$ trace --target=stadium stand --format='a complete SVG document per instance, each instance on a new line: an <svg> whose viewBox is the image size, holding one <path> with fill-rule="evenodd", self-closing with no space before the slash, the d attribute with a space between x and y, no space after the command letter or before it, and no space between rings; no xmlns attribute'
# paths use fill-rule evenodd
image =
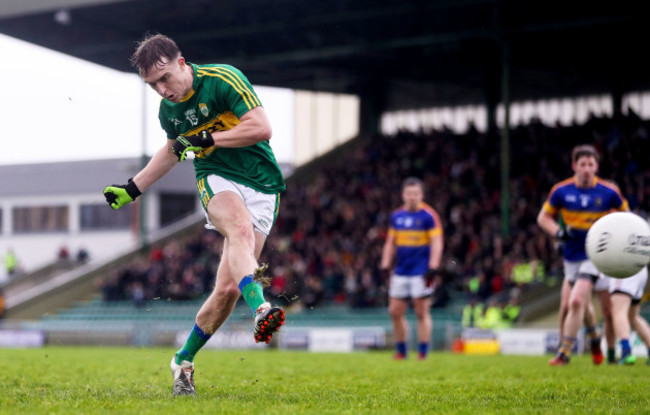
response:
<svg viewBox="0 0 650 415"><path fill-rule="evenodd" d="M404 176L421 176L427 186L427 198L443 217L446 235L444 282L433 311L435 321L459 327L462 311L470 295L478 295L481 300L506 302L511 295L517 295L521 309L518 321L527 322L556 311L562 262L551 240L535 225L535 216L553 182L572 175L566 158L574 144L591 141L602 151L601 175L616 180L630 201L631 209L645 217L650 207L649 172L643 168L642 155L648 152L648 124L633 116L610 119L593 118L585 125L548 127L538 122L512 130L513 163L511 181L511 235L504 236L500 233L498 163L495 140L473 129L461 136L447 131L412 133L358 139L308 167L289 182L279 218L261 260L270 263L271 284L267 292L290 309L292 324L325 321L330 325L372 321L376 325L386 325L386 293L377 268L389 212L400 204L398 188ZM101 278L101 297L43 318L40 324L51 329L92 322L108 327L115 322L130 322L136 325L152 320L160 322L161 334L178 326L174 322L190 322L202 298L210 291L219 257L221 238L216 232L195 230L182 238L167 238L126 262L118 262ZM513 271L532 260L537 261L534 268L542 270L534 279L513 277ZM162 339L151 339L142 342L154 344Z"/></svg>

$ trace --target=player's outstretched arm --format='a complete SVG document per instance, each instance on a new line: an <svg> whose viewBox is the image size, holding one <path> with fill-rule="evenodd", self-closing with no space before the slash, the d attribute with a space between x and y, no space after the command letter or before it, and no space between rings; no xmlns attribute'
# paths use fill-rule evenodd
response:
<svg viewBox="0 0 650 415"><path fill-rule="evenodd" d="M112 185L105 187L103 192L107 202L113 209L118 209L123 206L134 201L142 192L172 169L177 163L176 155L170 150L175 140L168 140L166 145L157 151L149 162L133 179L129 179L128 183L124 185Z"/></svg>

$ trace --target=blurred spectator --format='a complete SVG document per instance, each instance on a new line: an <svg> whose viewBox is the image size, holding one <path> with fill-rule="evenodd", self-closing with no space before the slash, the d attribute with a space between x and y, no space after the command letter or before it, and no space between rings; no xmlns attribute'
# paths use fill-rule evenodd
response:
<svg viewBox="0 0 650 415"><path fill-rule="evenodd" d="M482 325L482 321L484 310L483 302L482 304L479 300L479 297L473 294L470 298L469 303L463 308L461 321L463 328L470 328L479 327Z"/></svg>
<svg viewBox="0 0 650 415"><path fill-rule="evenodd" d="M486 301L490 294L490 288L487 282L486 272L481 268L479 268L477 273L469 278L467 281L467 289L470 295L478 297L481 302Z"/></svg>
<svg viewBox="0 0 650 415"><path fill-rule="evenodd" d="M503 312L504 320L508 322L509 326L512 326L518 321L521 307L518 303L518 296L511 296L507 304L504 305Z"/></svg>
<svg viewBox="0 0 650 415"><path fill-rule="evenodd" d="M5 298L4 291L2 287L0 287L0 319L1 321L4 317L5 311Z"/></svg>
<svg viewBox="0 0 650 415"><path fill-rule="evenodd" d="M62 245L59 250L57 254L57 258L60 264L61 263L68 263L70 259L70 254L69 250L66 245Z"/></svg>
<svg viewBox="0 0 650 415"><path fill-rule="evenodd" d="M484 329L496 329L507 328L511 326L511 324L504 316L504 309L505 303L502 298L495 297L491 297L488 302L488 306L485 310L483 317L481 321L480 327Z"/></svg>
<svg viewBox="0 0 650 415"><path fill-rule="evenodd" d="M133 302L136 308L140 308L144 307L145 303L145 295L142 282L136 280L131 287L131 291Z"/></svg>
<svg viewBox="0 0 650 415"><path fill-rule="evenodd" d="M83 264L87 262L89 259L89 254L87 250L83 247L82 247L78 250L77 254L76 259L79 264Z"/></svg>
<svg viewBox="0 0 650 415"><path fill-rule="evenodd" d="M302 296L302 300L304 304L307 308L314 308L322 304L324 297L324 293L321 280L317 277L311 275L307 277L305 284L305 288Z"/></svg>
<svg viewBox="0 0 650 415"><path fill-rule="evenodd" d="M6 273L9 279L13 278L17 274L18 268L18 262L17 258L15 254L11 248L9 248L6 253L4 257L4 262Z"/></svg>
<svg viewBox="0 0 650 415"><path fill-rule="evenodd" d="M545 274L544 268L542 263L535 259L531 260L527 260L520 256L515 259L515 263L512 269L511 280L516 286L520 287L537 282L543 282Z"/></svg>

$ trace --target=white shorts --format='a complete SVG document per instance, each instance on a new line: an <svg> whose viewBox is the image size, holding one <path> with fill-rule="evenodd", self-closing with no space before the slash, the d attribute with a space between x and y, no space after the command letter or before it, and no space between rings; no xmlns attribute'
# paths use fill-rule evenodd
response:
<svg viewBox="0 0 650 415"><path fill-rule="evenodd" d="M622 279L610 278L609 285L609 292L612 293L618 292L626 294L630 296L632 300L637 302L641 300L643 296L648 277L648 272L647 267L644 267L636 274L630 277Z"/></svg>
<svg viewBox="0 0 650 415"><path fill-rule="evenodd" d="M392 275L389 284L389 297L401 299L414 298L423 298L429 296L433 293L433 287L426 287L424 276L408 276Z"/></svg>
<svg viewBox="0 0 650 415"><path fill-rule="evenodd" d="M575 283L579 276L579 275L584 274L597 278L594 283L593 291L607 291L609 288L609 278L600 272L590 259L580 261L564 261L564 276L571 284Z"/></svg>
<svg viewBox="0 0 650 415"><path fill-rule="evenodd" d="M279 202L279 194L268 194L260 192L243 185L216 175L208 175L197 183L207 223L205 228L217 230L212 223L207 212L207 205L212 196L218 193L226 191L230 191L241 197L253 221L253 226L256 231L268 236L277 217Z"/></svg>

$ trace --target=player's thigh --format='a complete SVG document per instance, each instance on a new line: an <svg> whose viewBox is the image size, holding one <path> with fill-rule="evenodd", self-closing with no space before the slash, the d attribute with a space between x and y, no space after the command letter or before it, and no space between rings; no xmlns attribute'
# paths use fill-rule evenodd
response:
<svg viewBox="0 0 650 415"><path fill-rule="evenodd" d="M228 191L224 191L216 194L212 197L208 205L208 212L211 222L224 237L230 238L244 235L253 239L253 233L252 220L244 202L240 196L234 192Z"/></svg>
<svg viewBox="0 0 650 415"><path fill-rule="evenodd" d="M279 194L273 194L263 193L242 184L237 183L217 175L210 175L201 179L197 183L201 196L201 200L208 223L206 227L223 231L227 231L226 225L238 225L238 223L230 221L232 213L224 209L219 200L213 202L215 198L219 199L221 193L231 193L239 197L244 205L238 207L237 212L245 210L251 218L240 217L244 220L249 220L254 230L268 236L278 215L280 198ZM227 222L222 222L225 215Z"/></svg>
<svg viewBox="0 0 650 415"><path fill-rule="evenodd" d="M610 294L608 290L598 290L594 292L599 301L601 310L603 315L606 316L611 314L612 307L611 302Z"/></svg>
<svg viewBox="0 0 650 415"><path fill-rule="evenodd" d="M252 242L252 220L246 206L244 192L246 187L219 176L215 175L209 175L202 178L197 181L197 186L199 190L200 198L206 217L208 223L206 227L218 230L223 235L227 238L236 235L232 232L244 230L249 233Z"/></svg>
<svg viewBox="0 0 650 415"><path fill-rule="evenodd" d="M408 306L408 299L389 297L389 301L388 310L391 317L403 317L406 313Z"/></svg>
<svg viewBox="0 0 650 415"><path fill-rule="evenodd" d="M630 313L632 300L629 295L621 292L615 292L610 295L610 300L611 308L613 315L618 316L626 316Z"/></svg>
<svg viewBox="0 0 650 415"><path fill-rule="evenodd" d="M430 319L431 300L431 296L428 296L420 298L413 298L413 305L415 313L418 318L427 318L427 315Z"/></svg>
<svg viewBox="0 0 650 415"><path fill-rule="evenodd" d="M579 304L584 307L587 307L589 302L591 301L591 295L593 288L593 284L591 279L585 278L578 278L573 285L570 296L569 301L569 307Z"/></svg>

